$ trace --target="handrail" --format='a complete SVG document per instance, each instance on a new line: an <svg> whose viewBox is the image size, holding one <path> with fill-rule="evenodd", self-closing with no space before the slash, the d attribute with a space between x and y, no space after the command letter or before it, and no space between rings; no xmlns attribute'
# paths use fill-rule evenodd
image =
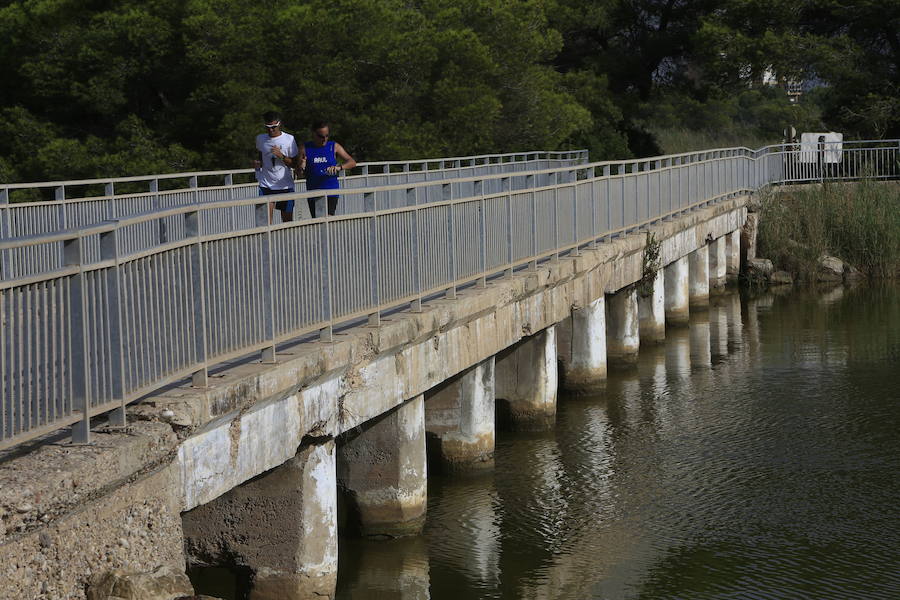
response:
<svg viewBox="0 0 900 600"><path fill-rule="evenodd" d="M275 345L315 331L328 342L335 326L363 318L378 325L382 312L411 303L415 308L439 292L453 299L460 285L484 286L488 277L512 275L515 268L579 249L738 194L752 193L769 185L808 180L900 177L900 144L896 140L869 144L845 143L840 167L801 160L796 147L733 148L447 180L362 188L363 211L278 224L268 223L268 197L225 200L153 211L62 232L0 241L5 269L14 254L62 244L63 261L44 272L22 274L0 282L0 450L56 428L73 425L73 440L88 441L91 417L108 412L113 423L124 423L124 405L166 384L188 377L198 386L206 385L209 367L259 351L264 361L275 361ZM204 230L206 218L230 209L248 209L254 221L246 229L229 231ZM126 232L162 223L179 229L160 229L157 243L147 247L129 247ZM297 192L284 198L318 198L322 192ZM405 204L387 203L393 191L401 191ZM467 192L452 198L447 188L455 186ZM85 252L90 243L98 246L96 257Z"/></svg>
<svg viewBox="0 0 900 600"><path fill-rule="evenodd" d="M239 169L184 172L73 180L57 180L53 181L0 183L0 190L14 190L44 188L53 188L139 182L146 181L236 175L252 175L256 171L251 168ZM433 163L482 160L487 159L501 159L510 157L546 155L567 155L576 154L586 156L588 151L584 149L563 151L533 151L476 155L457 157L429 158L406 160L359 162L355 169L363 169L381 166L410 165L426 166Z"/></svg>

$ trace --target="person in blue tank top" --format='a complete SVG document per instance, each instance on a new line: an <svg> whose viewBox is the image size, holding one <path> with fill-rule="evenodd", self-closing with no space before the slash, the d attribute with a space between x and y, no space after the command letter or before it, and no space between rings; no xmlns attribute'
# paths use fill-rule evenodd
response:
<svg viewBox="0 0 900 600"><path fill-rule="evenodd" d="M311 128L313 140L305 143L300 151L300 164L305 166L306 190L336 190L340 188L338 176L340 171L352 169L357 164L355 159L338 143L330 139L330 128L328 122L318 121L313 123ZM339 195L328 195L327 200L327 209L328 215L335 215ZM317 217L315 210L315 198L308 199L310 212L313 218Z"/></svg>

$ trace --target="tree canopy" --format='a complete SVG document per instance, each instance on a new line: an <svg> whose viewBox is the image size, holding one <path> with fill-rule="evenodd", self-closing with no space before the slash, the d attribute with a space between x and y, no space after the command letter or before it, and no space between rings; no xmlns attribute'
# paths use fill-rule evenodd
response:
<svg viewBox="0 0 900 600"><path fill-rule="evenodd" d="M0 10L0 182L239 167L247 165L264 110L281 110L287 130L304 137L312 119L329 119L339 140L360 159L388 159L588 146L594 158L621 158L683 149L672 132L702 133L709 140L779 141L782 127L837 129L852 137L900 135L897 70L900 59L900 2L813 0L471 0L455 3L432 0L294 0L278 3L249 3L232 0L24 0L5 3ZM809 91L793 106L781 87L765 84L772 74L780 81L805 81Z"/></svg>

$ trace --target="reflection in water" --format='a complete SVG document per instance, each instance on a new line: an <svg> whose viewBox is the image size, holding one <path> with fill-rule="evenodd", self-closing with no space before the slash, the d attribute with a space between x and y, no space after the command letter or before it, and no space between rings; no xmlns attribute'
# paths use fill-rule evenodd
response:
<svg viewBox="0 0 900 600"><path fill-rule="evenodd" d="M900 361L900 286L879 289L844 290L844 296L803 293L747 299L743 305L736 294L722 297L688 329L669 328L664 346L642 349L637 369L611 373L606 391L594 398L560 398L557 429L543 434L502 434L498 437L495 472L472 478L434 478L429 481L429 515L423 537L386 543L342 540L338 598L631 598L644 600L678 598L900 598L900 534L895 524L900 450L897 365Z"/></svg>

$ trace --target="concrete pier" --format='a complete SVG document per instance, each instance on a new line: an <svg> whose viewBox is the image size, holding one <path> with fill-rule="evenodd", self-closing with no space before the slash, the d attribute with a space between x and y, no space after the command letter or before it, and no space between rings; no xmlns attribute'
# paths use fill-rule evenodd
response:
<svg viewBox="0 0 900 600"><path fill-rule="evenodd" d="M335 479L335 443L330 439L320 443L306 444L286 463L183 515L183 524L188 562L196 565L239 567L248 568L252 574L251 600L307 599L333 597L337 578L337 509Z"/></svg>
<svg viewBox="0 0 900 600"><path fill-rule="evenodd" d="M665 317L668 325L686 326L689 322L689 266L687 257L681 257L665 267L664 272Z"/></svg>
<svg viewBox="0 0 900 600"><path fill-rule="evenodd" d="M710 243L708 251L709 255L709 282L708 284L710 293L718 294L723 292L727 282L727 251L726 246L727 244L726 235L715 240Z"/></svg>
<svg viewBox="0 0 900 600"><path fill-rule="evenodd" d="M645 297L639 294L638 300L639 312L639 326L640 344L645 345L657 344L665 341L665 326L666 322L665 303L665 276L662 268L655 273L651 294Z"/></svg>
<svg viewBox="0 0 900 600"><path fill-rule="evenodd" d="M495 361L492 357L451 378L425 394L425 424L429 457L433 457L441 470L452 471L492 467L495 442L495 398L494 391Z"/></svg>
<svg viewBox="0 0 900 600"><path fill-rule="evenodd" d="M558 385L556 330L554 326L546 328L499 353L496 357L495 374L495 392L499 421L513 430L543 430L552 427L555 422Z"/></svg>
<svg viewBox="0 0 900 600"><path fill-rule="evenodd" d="M337 475L338 487L347 503L348 517L354 520L362 535L372 537L400 537L419 533L424 522L427 502L427 479L424 398L420 395L338 439L337 460Z"/></svg>
<svg viewBox="0 0 900 600"><path fill-rule="evenodd" d="M608 359L611 364L627 365L636 363L640 344L638 295L635 287L630 287L609 296L607 304L607 343Z"/></svg>
<svg viewBox="0 0 900 600"><path fill-rule="evenodd" d="M737 282L740 273L741 263L741 233L739 229L725 235L726 243L726 280L729 282Z"/></svg>
<svg viewBox="0 0 900 600"><path fill-rule="evenodd" d="M560 328L558 335L561 359L564 352L562 381L565 389L578 393L589 393L604 389L607 371L606 320L606 299L602 296L586 306L572 311L572 316L566 325Z"/></svg>
<svg viewBox="0 0 900 600"><path fill-rule="evenodd" d="M689 254L689 301L691 309L705 309L708 307L709 295L709 254L707 246L703 246Z"/></svg>

